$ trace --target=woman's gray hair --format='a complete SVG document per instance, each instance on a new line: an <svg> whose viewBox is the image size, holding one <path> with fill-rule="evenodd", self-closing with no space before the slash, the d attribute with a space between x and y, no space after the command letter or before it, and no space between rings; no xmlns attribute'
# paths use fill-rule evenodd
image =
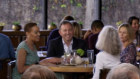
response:
<svg viewBox="0 0 140 79"><path fill-rule="evenodd" d="M98 40L96 44L96 48L100 50L107 51L105 52L109 53L113 55L117 55L120 54L121 50L122 43L121 42L119 38L119 36L117 30L112 26L108 25L104 27L100 33L98 37Z"/></svg>
<svg viewBox="0 0 140 79"><path fill-rule="evenodd" d="M140 79L140 70L135 66L129 63L123 63L111 69L109 73L108 74L106 79L136 79ZM138 77L139 78L137 78L137 77Z"/></svg>

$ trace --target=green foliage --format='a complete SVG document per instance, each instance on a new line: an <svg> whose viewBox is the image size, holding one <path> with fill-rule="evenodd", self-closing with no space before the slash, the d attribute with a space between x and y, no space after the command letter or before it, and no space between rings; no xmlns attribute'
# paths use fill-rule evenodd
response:
<svg viewBox="0 0 140 79"><path fill-rule="evenodd" d="M15 21L14 23L13 21L13 25L20 25L20 22L19 21Z"/></svg>
<svg viewBox="0 0 140 79"><path fill-rule="evenodd" d="M117 23L116 21L116 26L120 26L122 23L122 21L118 21Z"/></svg>
<svg viewBox="0 0 140 79"><path fill-rule="evenodd" d="M73 0L70 0L70 3L73 4Z"/></svg>
<svg viewBox="0 0 140 79"><path fill-rule="evenodd" d="M134 2L134 0L129 0L132 2Z"/></svg>
<svg viewBox="0 0 140 79"><path fill-rule="evenodd" d="M62 8L66 8L66 4L62 4L61 7Z"/></svg>
<svg viewBox="0 0 140 79"><path fill-rule="evenodd" d="M4 22L0 22L0 26L5 26L6 24Z"/></svg>
<svg viewBox="0 0 140 79"><path fill-rule="evenodd" d="M34 4L33 9L35 11L39 9L36 5L35 6Z"/></svg>
<svg viewBox="0 0 140 79"><path fill-rule="evenodd" d="M83 23L84 22L80 21L78 23L83 25Z"/></svg>
<svg viewBox="0 0 140 79"><path fill-rule="evenodd" d="M53 22L51 22L51 25L53 26L57 25Z"/></svg>
<svg viewBox="0 0 140 79"><path fill-rule="evenodd" d="M105 6L107 7L102 7L102 10L107 11L109 10L109 7Z"/></svg>
<svg viewBox="0 0 140 79"><path fill-rule="evenodd" d="M77 7L82 7L82 4L81 3L77 3Z"/></svg>
<svg viewBox="0 0 140 79"><path fill-rule="evenodd" d="M85 55L84 54L84 50L82 49L78 49L76 50L77 54L79 54L81 56Z"/></svg>
<svg viewBox="0 0 140 79"><path fill-rule="evenodd" d="M54 5L53 7L52 5L52 9L55 9Z"/></svg>

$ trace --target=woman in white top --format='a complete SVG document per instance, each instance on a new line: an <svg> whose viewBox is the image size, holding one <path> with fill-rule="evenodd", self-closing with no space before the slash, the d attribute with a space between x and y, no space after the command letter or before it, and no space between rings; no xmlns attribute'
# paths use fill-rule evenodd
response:
<svg viewBox="0 0 140 79"><path fill-rule="evenodd" d="M119 64L120 64L120 57L121 47L122 45L120 40L116 29L112 26L105 26L100 33L98 37L98 40L96 44L96 48L100 50L101 50L101 52L97 54L95 66L94 69L95 67L95 72L93 69L93 74L94 74L92 79L99 79L100 69L104 69L105 68L110 69L115 66Z"/></svg>

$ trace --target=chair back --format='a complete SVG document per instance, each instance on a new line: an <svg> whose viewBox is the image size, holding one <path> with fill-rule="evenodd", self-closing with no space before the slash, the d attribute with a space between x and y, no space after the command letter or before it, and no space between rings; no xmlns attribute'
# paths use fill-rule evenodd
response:
<svg viewBox="0 0 140 79"><path fill-rule="evenodd" d="M8 68L7 79L12 79L12 74L14 66L15 68L16 60L12 60L14 61L10 61L8 64Z"/></svg>
<svg viewBox="0 0 140 79"><path fill-rule="evenodd" d="M0 79L7 79L7 65L10 60L11 59L0 59L0 67L1 65L0 74Z"/></svg>
<svg viewBox="0 0 140 79"><path fill-rule="evenodd" d="M101 69L100 72L100 79L106 79L107 75L110 70L111 69Z"/></svg>

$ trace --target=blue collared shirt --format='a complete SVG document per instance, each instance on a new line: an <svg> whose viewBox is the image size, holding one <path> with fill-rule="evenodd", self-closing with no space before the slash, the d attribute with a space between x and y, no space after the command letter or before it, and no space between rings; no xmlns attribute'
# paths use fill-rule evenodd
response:
<svg viewBox="0 0 140 79"><path fill-rule="evenodd" d="M14 49L12 45L11 41L8 36L4 35L5 34L0 34L0 59L2 59L11 58L9 59L15 58L15 54Z"/></svg>
<svg viewBox="0 0 140 79"><path fill-rule="evenodd" d="M1 60L6 59L14 59L15 58L15 54L14 49L12 45L11 41L8 36L5 35L0 33L0 58ZM1 65L1 62L0 64ZM0 68L1 70L1 67Z"/></svg>

